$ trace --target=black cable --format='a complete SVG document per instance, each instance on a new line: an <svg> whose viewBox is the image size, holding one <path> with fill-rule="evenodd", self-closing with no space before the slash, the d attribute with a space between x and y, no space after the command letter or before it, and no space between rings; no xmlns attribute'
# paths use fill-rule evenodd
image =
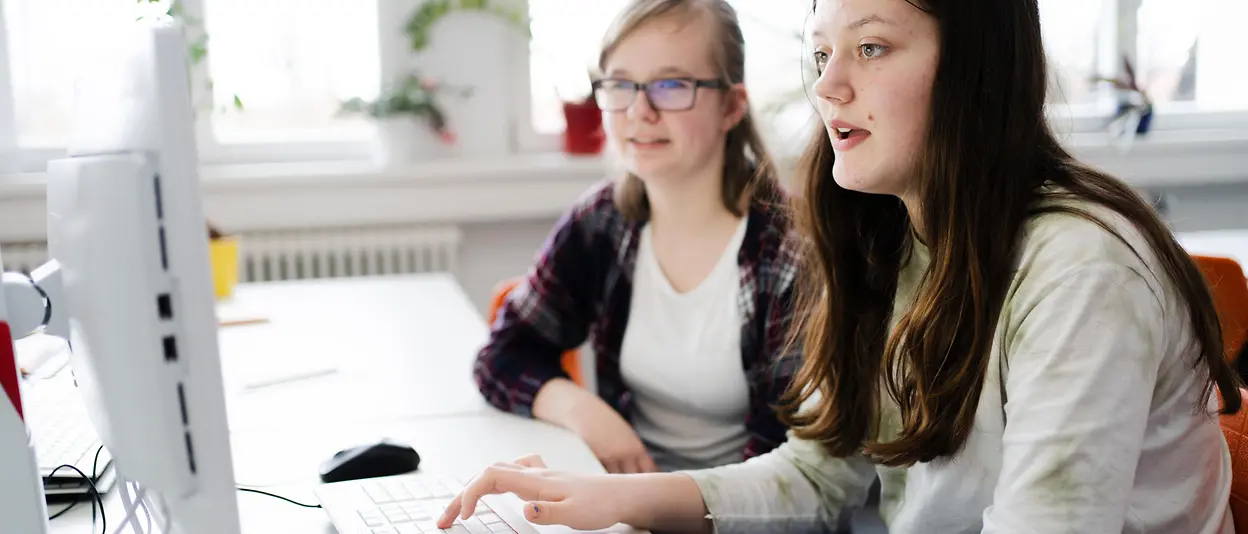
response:
<svg viewBox="0 0 1248 534"><path fill-rule="evenodd" d="M37 284L30 273L23 273L29 281L34 289L40 294L44 301L45 308L44 312L44 316L41 322L41 326L45 327L49 324L52 314L52 301L46 292Z"/></svg>
<svg viewBox="0 0 1248 534"><path fill-rule="evenodd" d="M310 508L322 508L320 504L312 505L302 503L274 494L254 489L239 487L236 490L243 492L249 492L276 498L301 507Z"/></svg>
<svg viewBox="0 0 1248 534"><path fill-rule="evenodd" d="M68 468L74 471L82 477L87 483L89 487L91 495L95 498L92 502L92 531L94 531L96 520L96 506L98 502L100 522L102 526L102 532L107 534L107 525L104 506L102 501L102 497L95 485L92 479L76 467L68 464L63 464L53 469L47 478L51 479L55 476L56 472L63 468ZM76 500L64 509L49 518L49 520L54 519L69 511L77 502Z"/></svg>
<svg viewBox="0 0 1248 534"><path fill-rule="evenodd" d="M100 445L95 453L94 458L92 465L92 477L93 479L97 478L101 476L101 474L98 470L98 463L101 452L104 450L104 446Z"/></svg>

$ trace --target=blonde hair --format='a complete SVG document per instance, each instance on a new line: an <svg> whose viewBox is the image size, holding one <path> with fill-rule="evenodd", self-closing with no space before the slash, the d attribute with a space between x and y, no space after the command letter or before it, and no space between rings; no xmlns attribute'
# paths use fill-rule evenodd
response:
<svg viewBox="0 0 1248 534"><path fill-rule="evenodd" d="M598 62L599 69L604 71L607 59L626 38L646 23L669 16L676 16L688 21L700 16L711 16L715 22L717 44L712 51L719 78L730 84L744 83L745 42L735 9L725 0L634 0L619 15L605 35ZM743 199L752 198L759 184L777 180L771 157L765 148L750 111L747 109L742 119L726 136L722 189L722 199L726 208L737 216L742 216ZM649 217L649 204L642 181L631 173L627 174L616 183L615 202L625 216L636 221Z"/></svg>

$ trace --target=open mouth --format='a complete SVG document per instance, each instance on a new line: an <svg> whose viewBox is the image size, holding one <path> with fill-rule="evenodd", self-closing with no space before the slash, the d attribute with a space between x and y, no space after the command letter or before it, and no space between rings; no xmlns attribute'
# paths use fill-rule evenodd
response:
<svg viewBox="0 0 1248 534"><path fill-rule="evenodd" d="M864 136L870 133L866 130L851 128L836 128L835 133L836 137L841 140L847 140L851 138Z"/></svg>

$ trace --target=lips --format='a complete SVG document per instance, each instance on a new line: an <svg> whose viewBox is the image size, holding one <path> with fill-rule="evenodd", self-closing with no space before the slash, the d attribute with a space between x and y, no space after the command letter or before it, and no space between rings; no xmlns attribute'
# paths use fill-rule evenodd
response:
<svg viewBox="0 0 1248 534"><path fill-rule="evenodd" d="M836 120L828 122L829 131L834 149L841 151L845 151L853 148L857 146L867 139L871 134L870 130L865 130L845 121Z"/></svg>
<svg viewBox="0 0 1248 534"><path fill-rule="evenodd" d="M629 144L640 149L651 149L664 147L670 144L670 139L654 137L629 137L628 140Z"/></svg>

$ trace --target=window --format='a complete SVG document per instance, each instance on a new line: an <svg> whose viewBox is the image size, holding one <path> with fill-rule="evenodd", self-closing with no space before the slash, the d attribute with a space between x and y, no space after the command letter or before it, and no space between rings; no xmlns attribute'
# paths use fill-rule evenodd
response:
<svg viewBox="0 0 1248 534"><path fill-rule="evenodd" d="M205 0L205 30L208 35L209 69L212 80L212 130L219 143L296 141L303 140L363 140L372 133L365 118L339 115L339 103L352 97L371 98L377 96L380 79L377 3L354 0Z"/></svg>
<svg viewBox="0 0 1248 534"><path fill-rule="evenodd" d="M313 141L319 143L316 151L304 150L300 158L324 149L327 143L366 142L373 132L365 118L339 115L339 103L354 96L375 97L380 81L376 3L351 0L319 0L311 3L294 0L179 0L177 7L167 0L0 0L3 8L0 24L3 41L0 80L6 87L0 92L0 129L0 144L13 145L21 151L54 154L47 149L63 149L70 134L74 78L84 51L93 46L92 33L115 24L131 24L139 17L163 16L172 9L193 31L207 32L206 48L189 41L190 57L202 56L193 50L207 51L207 64L193 68L204 69L212 83L194 87L198 100L212 102L198 111L210 123L211 139L201 138L201 151L211 163L230 148L250 144L258 149L240 151L252 159L272 159L274 147ZM35 162L27 170L40 170L43 164Z"/></svg>

